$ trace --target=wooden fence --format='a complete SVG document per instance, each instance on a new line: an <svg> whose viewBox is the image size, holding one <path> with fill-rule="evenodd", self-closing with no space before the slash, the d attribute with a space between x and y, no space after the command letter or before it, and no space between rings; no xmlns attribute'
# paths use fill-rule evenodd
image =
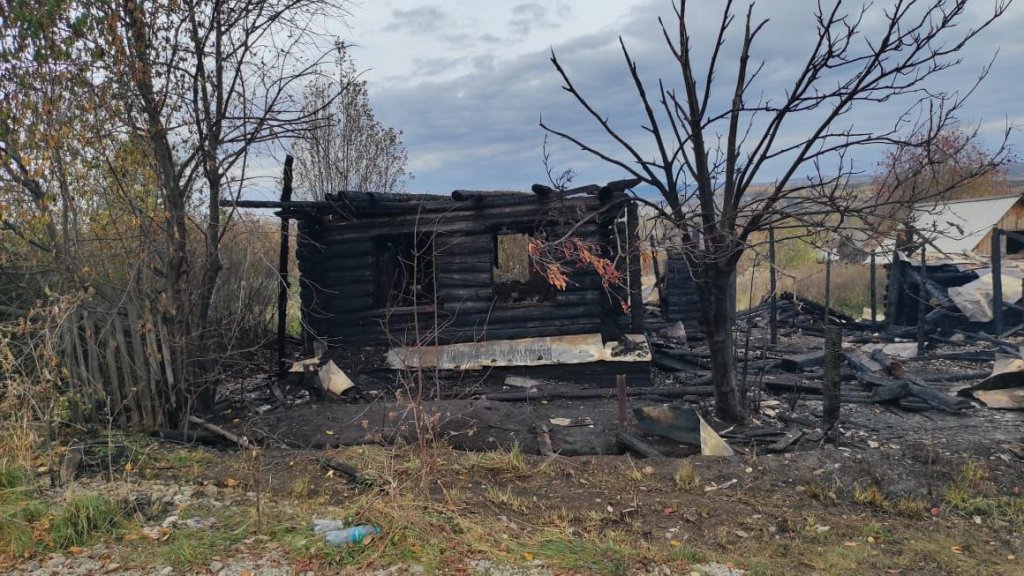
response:
<svg viewBox="0 0 1024 576"><path fill-rule="evenodd" d="M146 307L128 301L115 308L107 308L91 303L83 303L73 312L60 337L59 355L66 370L70 420L80 424L112 424L123 429L148 430L172 427L185 399L181 380L182 366L176 363L171 327Z"/></svg>

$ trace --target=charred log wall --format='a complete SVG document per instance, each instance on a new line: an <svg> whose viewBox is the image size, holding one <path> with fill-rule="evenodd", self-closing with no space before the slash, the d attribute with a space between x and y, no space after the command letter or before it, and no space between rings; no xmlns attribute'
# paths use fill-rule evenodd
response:
<svg viewBox="0 0 1024 576"><path fill-rule="evenodd" d="M689 268L685 260L679 255L670 255L667 264L667 290L664 296L665 318L671 322L682 321L688 330L698 330L700 323L700 305L696 288Z"/></svg>
<svg viewBox="0 0 1024 576"><path fill-rule="evenodd" d="M621 305L610 303L599 276L591 267L574 271L564 292L556 290L530 301L508 302L499 297L494 282L498 234L543 230L549 240L571 234L606 247L610 246L611 229L623 206L604 204L595 196L546 202L533 199L497 198L474 202L386 203L359 207L350 217L306 217L300 221L297 256L299 264L303 322L312 334L336 346L366 346L421 343L428 344L593 333L609 325L618 325L624 315ZM429 260L430 278L414 288L415 297L406 296L401 307L382 297L381 239L402 235L416 236L417 253L400 259L407 266L425 266Z"/></svg>

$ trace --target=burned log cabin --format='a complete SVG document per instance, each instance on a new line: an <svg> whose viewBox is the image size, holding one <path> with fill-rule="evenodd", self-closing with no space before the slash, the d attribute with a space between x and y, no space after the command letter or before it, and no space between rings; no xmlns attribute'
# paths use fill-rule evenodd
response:
<svg viewBox="0 0 1024 576"><path fill-rule="evenodd" d="M387 359L392 369L413 365L443 368L520 368L557 365L560 380L579 375L633 373L646 382L649 353L626 342L643 342L643 317L639 257L627 248L637 245L637 209L626 190L636 182L621 181L561 191L537 184L531 193L456 191L451 196L344 192L316 202L236 202L237 207L280 207L279 216L298 220L297 251L302 321L307 342L320 342L334 358L356 349L379 348L392 353L373 356ZM609 288L592 265L573 265L564 287L553 285L531 260L529 246L579 238L614 263L622 279L620 289ZM621 342L631 352L615 356L609 351ZM360 370L349 361L338 360L345 370ZM496 341L507 341L507 347L481 346ZM413 361L407 355L414 349L420 355Z"/></svg>

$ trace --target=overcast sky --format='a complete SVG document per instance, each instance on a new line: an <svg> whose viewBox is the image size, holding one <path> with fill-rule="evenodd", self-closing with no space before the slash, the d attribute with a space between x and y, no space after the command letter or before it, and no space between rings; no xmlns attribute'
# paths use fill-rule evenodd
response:
<svg viewBox="0 0 1024 576"><path fill-rule="evenodd" d="M592 97L596 106L624 133L643 142L642 123L618 44L620 34L639 64L640 73L653 89L658 77L676 80L657 23L658 16L672 17L671 0L557 0L537 3L512 0L360 0L339 35L355 45L352 53L370 87L372 104L381 122L402 130L414 179L407 185L408 191L445 193L455 189L527 189L532 183L545 181L541 149L544 133L538 126L538 118L585 138L598 138L598 133L565 91L549 60L551 48L580 87ZM1024 74L1024 2L1019 1L963 54L965 64L941 77L942 89L966 87L998 50L998 56L990 74L961 116L964 123L983 123L991 138L1007 121L1024 124L1024 101L1019 87ZM798 61L813 38L812 15L813 0L761 0L754 14L771 19L754 50L767 63L758 89L770 98L795 77ZM557 169L574 168L579 184L622 178L626 175L563 143L550 142ZM692 3L696 22L708 23L695 32L695 49L704 54L709 49L721 4L713 0ZM856 111L847 122L877 128L895 119L896 105L884 105ZM869 171L878 158L878 150L861 153L856 159L860 167ZM975 0L972 6L978 16L992 9L993 0ZM771 180L777 167L771 167L758 180ZM793 134L799 134L800 123L793 125ZM737 21L732 31L741 32Z"/></svg>

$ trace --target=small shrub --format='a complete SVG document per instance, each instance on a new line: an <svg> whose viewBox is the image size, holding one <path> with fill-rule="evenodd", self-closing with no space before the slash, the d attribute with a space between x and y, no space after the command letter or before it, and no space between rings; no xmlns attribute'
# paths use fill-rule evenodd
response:
<svg viewBox="0 0 1024 576"><path fill-rule="evenodd" d="M676 472L673 478L677 488L687 491L695 491L699 489L702 483L701 479L694 469L693 464L689 461L685 461Z"/></svg>
<svg viewBox="0 0 1024 576"><path fill-rule="evenodd" d="M812 499L827 504L836 504L838 500L835 489L831 486L820 482L811 482L803 486L805 494Z"/></svg>
<svg viewBox="0 0 1024 576"><path fill-rule="evenodd" d="M985 466L974 460L968 460L962 467L957 479L958 483L968 488L975 490L982 490L986 488L989 477L989 471Z"/></svg>
<svg viewBox="0 0 1024 576"><path fill-rule="evenodd" d="M902 516L909 518L919 518L925 516L929 508L928 503L922 499L906 497L903 497L896 500L894 504L894 510Z"/></svg>
<svg viewBox="0 0 1024 576"><path fill-rule="evenodd" d="M872 485L865 488L858 486L854 487L854 492L853 499L856 504L870 506L880 510L888 510L889 506L889 502L887 498L876 485Z"/></svg>

